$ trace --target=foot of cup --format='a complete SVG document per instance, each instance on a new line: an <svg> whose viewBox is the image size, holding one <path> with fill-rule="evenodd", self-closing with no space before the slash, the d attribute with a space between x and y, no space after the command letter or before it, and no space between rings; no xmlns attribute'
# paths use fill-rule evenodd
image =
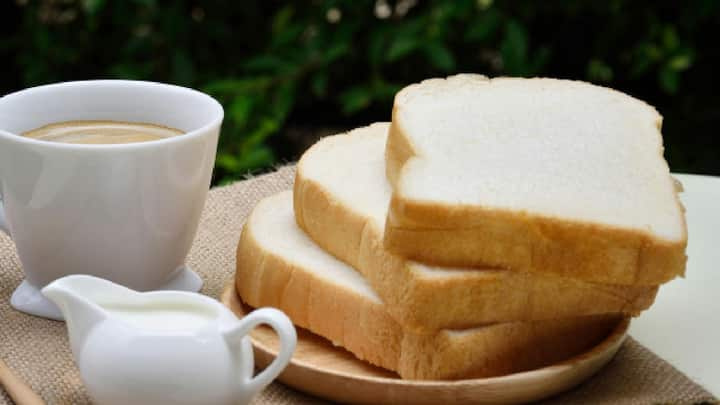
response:
<svg viewBox="0 0 720 405"><path fill-rule="evenodd" d="M13 293L10 302L12 307L17 310L28 314L60 321L64 320L62 314L57 306L43 295L39 289L24 280ZM157 290L179 290L184 291L197 292L201 289L203 282L199 276L186 265L183 265L177 272L173 278L163 285L157 288Z"/></svg>
<svg viewBox="0 0 720 405"><path fill-rule="evenodd" d="M190 269L187 265L183 265L177 272L177 275L163 285L157 288L159 290L175 290L197 292L202 288L203 282L199 275Z"/></svg>
<svg viewBox="0 0 720 405"><path fill-rule="evenodd" d="M58 307L44 296L39 289L24 280L16 289L12 295L10 303L12 307L19 311L41 317L62 321L63 317Z"/></svg>

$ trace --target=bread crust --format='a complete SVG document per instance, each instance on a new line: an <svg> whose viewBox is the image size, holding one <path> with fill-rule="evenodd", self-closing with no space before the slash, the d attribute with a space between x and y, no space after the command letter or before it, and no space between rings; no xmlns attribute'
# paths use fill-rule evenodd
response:
<svg viewBox="0 0 720 405"><path fill-rule="evenodd" d="M568 318L546 321L501 323L459 331L444 330L426 333L415 333L400 326L386 310L387 305L337 285L330 279L321 277L262 245L255 236L254 220L267 213L262 211L262 201L251 214L242 232L237 251L236 288L243 301L254 307L273 306L283 310L297 326L305 328L348 350L360 359L396 372L404 379L452 379L494 376L532 369L563 360L585 351L606 337L622 318L618 314Z"/></svg>
<svg viewBox="0 0 720 405"><path fill-rule="evenodd" d="M457 275L451 278L430 276L420 270L422 266L390 252L383 245L383 231L369 218L341 201L329 187L306 175L305 162L313 158L315 145L302 157L297 166L294 188L294 211L298 226L324 250L358 270L387 305L388 311L403 327L419 332L444 328L464 328L488 323L514 321L543 320L566 317L608 313L622 313L636 315L653 304L658 288L653 286L625 286L594 283L550 274L515 272L497 269L471 270L446 269Z"/></svg>
<svg viewBox="0 0 720 405"><path fill-rule="evenodd" d="M408 162L414 159L424 159L412 142L398 117L403 99L420 85L413 85L401 91L396 97L386 148L386 174L394 190L385 227L384 243L387 249L414 260L446 266L481 267L496 267L529 272L551 273L595 282L631 285L658 285L684 275L686 262L687 228L683 215L683 233L678 241L661 240L647 232L588 222L577 221L526 212L471 205L450 205L428 201L417 201L403 194L400 180ZM684 211L676 192L675 199L679 210ZM662 118L658 115L658 127ZM502 78L493 80L515 80Z"/></svg>

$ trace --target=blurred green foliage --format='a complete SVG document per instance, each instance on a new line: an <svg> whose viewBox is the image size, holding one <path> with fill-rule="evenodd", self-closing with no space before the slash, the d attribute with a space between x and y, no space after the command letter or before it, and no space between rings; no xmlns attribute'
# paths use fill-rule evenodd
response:
<svg viewBox="0 0 720 405"><path fill-rule="evenodd" d="M40 83L89 78L119 78L157 80L194 87L212 94L224 104L226 115L216 164L216 183L235 179L252 170L267 167L280 158L295 158L298 152L283 135L289 126L348 127L389 119L394 93L408 83L458 72L476 72L489 75L548 76L586 80L614 87L653 103L664 114L667 155L674 170L720 174L720 150L715 133L720 123L720 104L715 93L720 59L716 42L720 25L720 2L708 0L670 1L507 1L477 0L437 1L368 1L254 2L127 0L16 0L2 5L0 48L3 64L0 91L4 93Z"/></svg>

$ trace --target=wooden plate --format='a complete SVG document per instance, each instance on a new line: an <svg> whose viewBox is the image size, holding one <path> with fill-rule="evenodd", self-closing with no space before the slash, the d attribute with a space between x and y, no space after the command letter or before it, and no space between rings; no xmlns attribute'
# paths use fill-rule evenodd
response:
<svg viewBox="0 0 720 405"><path fill-rule="evenodd" d="M592 349L567 361L535 370L497 377L454 381L425 381L401 380L397 374L371 365L355 358L351 353L304 329L297 328L297 348L289 365L278 379L291 387L326 399L348 403L375 404L405 403L420 404L465 403L470 402L478 404L499 403L516 403L538 400L568 390L591 376L613 358L624 340L629 324L627 319L620 323L606 339ZM258 327L250 334L254 350L256 366L262 368L271 362L277 353L278 344L277 337L269 327ZM253 309L241 302L236 292L234 283L230 283L221 294L221 301L240 318Z"/></svg>

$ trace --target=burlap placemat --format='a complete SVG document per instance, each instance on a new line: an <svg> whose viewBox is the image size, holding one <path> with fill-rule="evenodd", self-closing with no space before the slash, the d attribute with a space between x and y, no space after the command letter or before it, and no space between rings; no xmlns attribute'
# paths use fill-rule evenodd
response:
<svg viewBox="0 0 720 405"><path fill-rule="evenodd" d="M64 324L22 314L12 309L9 304L10 295L22 278L21 268L12 243L4 234L0 234L0 357L41 395L50 404L84 404L89 402L70 353ZM248 213L261 198L291 187L294 173L294 167L284 167L273 173L211 190L194 245L189 256L188 264L206 280L202 292L216 298L234 271L235 250L241 227ZM552 400L547 403L649 404L656 403L694 403L714 401L713 396L681 373L633 340L629 339L614 360L598 375L576 389ZM275 382L255 399L254 404L289 404L322 402ZM9 397L0 389L0 404L10 404Z"/></svg>

